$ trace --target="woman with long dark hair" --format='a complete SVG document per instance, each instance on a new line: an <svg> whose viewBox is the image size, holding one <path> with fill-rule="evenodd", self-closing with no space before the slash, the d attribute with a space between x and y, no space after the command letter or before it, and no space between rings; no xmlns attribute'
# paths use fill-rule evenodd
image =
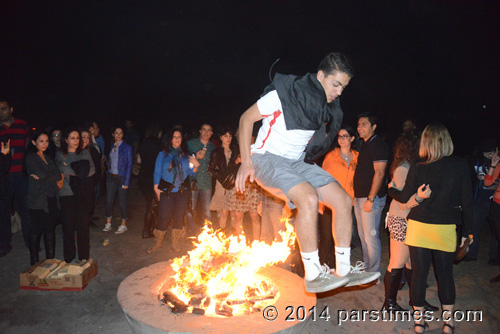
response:
<svg viewBox="0 0 500 334"><path fill-rule="evenodd" d="M55 258L55 231L56 223L57 201L56 197L58 190L56 182L62 179L61 174L54 161L45 153L49 145L49 137L47 133L40 131L36 131L31 137L31 141L28 147L28 152L25 158L25 166L29 176L28 203L32 224L32 230L29 241L30 261L32 266L39 262L39 256L40 240L43 233L46 260Z"/></svg>
<svg viewBox="0 0 500 334"><path fill-rule="evenodd" d="M407 217L407 229L405 243L409 246L412 269L411 296L415 312L415 332L423 333L428 326L423 316L424 312L427 277L432 261L438 282L438 294L442 305L443 315L443 333L450 333L454 332L454 323L453 314L456 295L453 274L453 267L454 255L457 245L457 226L462 225L462 246L472 230L473 218L472 212L473 202L469 168L466 160L452 156L453 144L449 132L441 123L431 123L423 131L420 142L419 155L422 159L410 167L404 188L400 191L392 186L389 190L389 195L401 203L406 203L422 184L425 189L430 188L430 197L424 200L417 206L411 209Z"/></svg>
<svg viewBox="0 0 500 334"><path fill-rule="evenodd" d="M89 201L92 182L90 178L95 174L95 167L90 154L87 150L83 150L80 145L80 133L75 129L68 129L64 131L61 141L61 150L56 152L56 165L64 176L64 182L58 194L62 213L63 227L64 260L68 263L72 261L76 256L76 248L78 251L78 260L89 259ZM75 231L77 234L77 248L75 246Z"/></svg>
<svg viewBox="0 0 500 334"><path fill-rule="evenodd" d="M401 203L396 200L392 200L386 219L386 227L388 228L390 236L390 255L389 264L384 278L385 292L385 297L383 308L388 311L405 311L397 302L397 294L399 289L402 276L404 271L409 286L411 291L412 266L411 268L409 249L405 243L407 224L406 218L411 208L418 205L417 201L419 201L430 196L430 189L423 190L421 185L416 196L412 196L409 201L405 203ZM394 158L390 169L389 176L392 181L390 185L399 190L404 187L410 166L418 157L420 136L411 131L407 131L402 133L397 139L394 149ZM430 311L436 311L439 309L424 301L425 310ZM413 304L410 297L410 307Z"/></svg>
<svg viewBox="0 0 500 334"><path fill-rule="evenodd" d="M121 234L127 231L126 223L128 219L128 213L127 202L128 190L131 178L133 163L133 148L122 140L124 135L123 129L119 127L114 127L112 134L114 140L108 158L109 163L106 184L107 189L106 198L106 223L103 231L107 232L111 230L111 225L113 209L113 204L117 196L121 212L121 224L114 234Z"/></svg>
<svg viewBox="0 0 500 334"><path fill-rule="evenodd" d="M183 225L184 217L188 209L188 205L191 194L190 187L189 176L195 176L199 166L199 162L196 158L188 156L186 142L182 130L175 128L168 133L166 137L164 150L159 153L155 163L154 178L154 191L159 201L158 212L158 220L156 229L153 231L155 239L153 245L146 251L149 253L159 250L165 237L169 222L173 217L172 243L171 247L174 252L180 251L180 242L183 235Z"/></svg>

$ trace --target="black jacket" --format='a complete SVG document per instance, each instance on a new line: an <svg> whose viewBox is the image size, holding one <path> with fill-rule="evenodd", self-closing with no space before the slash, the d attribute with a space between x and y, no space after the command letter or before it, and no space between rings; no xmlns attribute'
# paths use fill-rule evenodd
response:
<svg viewBox="0 0 500 334"><path fill-rule="evenodd" d="M284 75L277 73L274 78L272 83L265 88L263 95L273 90L276 90L281 102L287 130L299 129L304 130L315 130L313 137L306 148L306 153L304 161L311 164L318 158L324 154L331 146L340 128L343 118L343 114L340 104L339 98L328 104L325 92L315 74L309 73L302 77L298 77L293 75ZM329 132L325 131L329 123Z"/></svg>
<svg viewBox="0 0 500 334"><path fill-rule="evenodd" d="M402 203L406 203L422 184L429 184L432 191L430 198L426 199L416 207L413 207L406 218L429 224L449 224L462 225L463 221L462 236L465 237L471 233L473 224L473 207L472 186L469 172L469 168L466 160L458 157L450 156L429 164L425 164L420 161L415 162L410 168L403 191L399 191L395 188L390 188L388 191L389 196Z"/></svg>
<svg viewBox="0 0 500 334"><path fill-rule="evenodd" d="M232 175L235 176L239 168L240 164L236 164L235 162L239 155L239 150L236 144L235 146L231 146L231 151L232 151L229 163L226 163L226 158L224 153L224 149L222 146L212 152L209 164L208 169L209 174L222 184L225 188L229 190L234 187L234 178L232 181L227 179Z"/></svg>
<svg viewBox="0 0 500 334"><path fill-rule="evenodd" d="M7 186L6 182L6 178L9 172L11 164L11 155L9 154L5 155L1 153L0 154L0 200L5 199L6 197Z"/></svg>

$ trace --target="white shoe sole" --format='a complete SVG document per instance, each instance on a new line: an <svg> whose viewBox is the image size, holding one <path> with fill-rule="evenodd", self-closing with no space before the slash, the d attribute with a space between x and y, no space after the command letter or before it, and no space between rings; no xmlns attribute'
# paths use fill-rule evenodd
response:
<svg viewBox="0 0 500 334"><path fill-rule="evenodd" d="M360 285L367 284L374 281L380 277L381 276L380 272L371 272L372 275L367 275L364 279L358 280L353 280L349 282L346 286L347 287Z"/></svg>
<svg viewBox="0 0 500 334"><path fill-rule="evenodd" d="M349 278L336 277L335 276L336 280L327 285L315 287L313 288L308 288L306 284L304 289L308 292L313 293L319 293L329 291L345 286L349 283Z"/></svg>

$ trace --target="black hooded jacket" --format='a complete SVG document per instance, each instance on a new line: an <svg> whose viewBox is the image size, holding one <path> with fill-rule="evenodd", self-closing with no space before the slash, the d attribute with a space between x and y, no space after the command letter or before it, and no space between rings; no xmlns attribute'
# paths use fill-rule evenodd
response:
<svg viewBox="0 0 500 334"><path fill-rule="evenodd" d="M323 155L331 146L340 128L343 116L339 98L330 103L327 103L325 92L315 74L309 73L302 77L291 75L284 75L277 73L272 83L266 87L262 96L273 90L276 90L281 102L287 130L315 130L313 137L306 148L306 155L304 161L311 164L319 157ZM327 123L329 130L327 134Z"/></svg>

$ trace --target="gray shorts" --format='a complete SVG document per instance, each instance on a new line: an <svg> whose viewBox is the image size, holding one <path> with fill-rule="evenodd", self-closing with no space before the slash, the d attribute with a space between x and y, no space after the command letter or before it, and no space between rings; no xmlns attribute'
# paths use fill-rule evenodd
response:
<svg viewBox="0 0 500 334"><path fill-rule="evenodd" d="M303 161L304 154L299 160L288 159L268 152L261 154L252 154L252 162L255 168L255 177L260 186L264 188L273 195L287 201L288 205L294 209L286 195L290 189L299 184L306 182L310 183L314 188L318 189L333 182L337 182L330 174L320 167L315 164L308 164Z"/></svg>

